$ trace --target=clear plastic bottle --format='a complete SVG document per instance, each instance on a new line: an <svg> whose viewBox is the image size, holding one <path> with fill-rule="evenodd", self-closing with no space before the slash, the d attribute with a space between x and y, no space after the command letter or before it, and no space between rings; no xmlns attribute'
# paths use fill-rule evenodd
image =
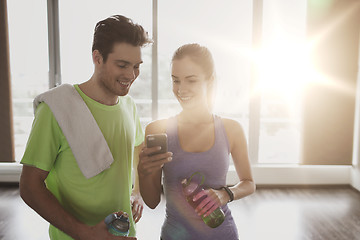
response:
<svg viewBox="0 0 360 240"><path fill-rule="evenodd" d="M183 179L181 183L183 188L183 192L189 204L195 209L202 200L206 198L206 196L204 196L197 200L198 201L193 201L193 197L200 192L204 190L203 186L202 185L204 181L204 177L200 172L196 172L188 179ZM201 216L205 224L212 228L216 228L222 224L225 218L225 214L224 213L220 207L219 207L215 210L209 215L207 217ZM192 177L197 174L201 175L202 179L201 183L199 184L193 181L191 181Z"/></svg>

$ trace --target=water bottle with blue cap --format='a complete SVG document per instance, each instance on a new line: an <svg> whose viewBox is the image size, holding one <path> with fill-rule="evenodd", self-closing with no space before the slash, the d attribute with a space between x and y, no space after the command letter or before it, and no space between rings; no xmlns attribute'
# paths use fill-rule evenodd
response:
<svg viewBox="0 0 360 240"><path fill-rule="evenodd" d="M108 215L104 220L109 232L114 235L117 236L128 236L130 227L129 217L127 213L125 212L120 212L116 213L113 213Z"/></svg>

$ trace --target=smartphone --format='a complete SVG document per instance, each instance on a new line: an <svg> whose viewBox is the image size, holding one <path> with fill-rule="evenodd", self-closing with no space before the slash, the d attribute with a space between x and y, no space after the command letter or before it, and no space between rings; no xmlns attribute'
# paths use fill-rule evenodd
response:
<svg viewBox="0 0 360 240"><path fill-rule="evenodd" d="M164 133L160 134L155 134L147 135L146 138L146 146L149 148L157 146L161 146L161 150L158 151L151 154L152 155L161 153L165 153L168 151L167 144L167 135Z"/></svg>

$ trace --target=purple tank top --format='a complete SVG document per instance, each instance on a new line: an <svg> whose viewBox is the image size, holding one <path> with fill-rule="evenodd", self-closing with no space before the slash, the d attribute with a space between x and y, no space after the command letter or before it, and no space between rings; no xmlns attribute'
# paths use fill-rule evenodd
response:
<svg viewBox="0 0 360 240"><path fill-rule="evenodd" d="M213 229L207 226L187 202L182 192L181 179L188 178L195 172L201 172L205 177L204 187L218 189L226 184L226 176L228 171L230 154L229 145L224 127L220 117L214 114L215 141L214 145L208 151L196 153L186 152L181 148L179 141L177 127L177 118L173 117L169 119L167 124L168 146L168 150L173 153L173 160L169 163L165 164L163 168L163 178L164 192L166 200L166 215L164 223L162 227L161 236L162 240L206 240L216 240L221 239L234 240L238 240L238 232L230 210L227 205L221 206L226 216L225 221L218 227Z"/></svg>

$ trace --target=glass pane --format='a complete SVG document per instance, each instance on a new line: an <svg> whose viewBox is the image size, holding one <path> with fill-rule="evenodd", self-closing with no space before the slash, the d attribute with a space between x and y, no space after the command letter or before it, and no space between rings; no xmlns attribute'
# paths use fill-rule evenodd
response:
<svg viewBox="0 0 360 240"><path fill-rule="evenodd" d="M40 0L35 0L31 1L25 0L18 0L16 1L8 1L9 40L10 50L10 62L12 87L13 109L15 147L15 157L16 161L20 161L22 157L31 127L33 119L33 111L32 102L34 97L40 93L48 89L48 44L47 21L47 8L46 1Z"/></svg>
<svg viewBox="0 0 360 240"><path fill-rule="evenodd" d="M127 0L103 0L99 6L99 0L81 0L77 1L67 0L59 1L60 21L60 47L62 82L71 84L84 82L91 78L94 68L92 60L92 48L93 34L96 23L112 15L119 14L130 18L135 22L141 24L151 37L152 35L152 1L142 0L127 1ZM151 117L151 46L143 48L143 59L144 63L141 66L141 71L140 75L131 88L130 95L134 97L138 106L140 117L145 121Z"/></svg>
<svg viewBox="0 0 360 240"><path fill-rule="evenodd" d="M173 1L159 0L159 52L159 96L160 100L159 109L159 118L166 118L175 114L181 110L180 106L173 95L172 90L170 67L170 63L172 55L177 48L184 44L191 43L199 43L209 48L213 55L215 63L217 78L216 100L214 111L221 116L234 118L242 124L246 133L248 133L248 119L250 68L250 63L249 54L251 50L252 22L252 0L243 1L229 0L225 5L223 2L214 0L196 0Z"/></svg>
<svg viewBox="0 0 360 240"><path fill-rule="evenodd" d="M261 53L259 89L261 93L260 135L259 150L259 163L298 163L300 158L300 118L301 110L300 101L302 85L304 79L307 52L305 47L306 29L306 0L291 0L287 1L277 0L271 1L264 1L263 10L263 47Z"/></svg>

